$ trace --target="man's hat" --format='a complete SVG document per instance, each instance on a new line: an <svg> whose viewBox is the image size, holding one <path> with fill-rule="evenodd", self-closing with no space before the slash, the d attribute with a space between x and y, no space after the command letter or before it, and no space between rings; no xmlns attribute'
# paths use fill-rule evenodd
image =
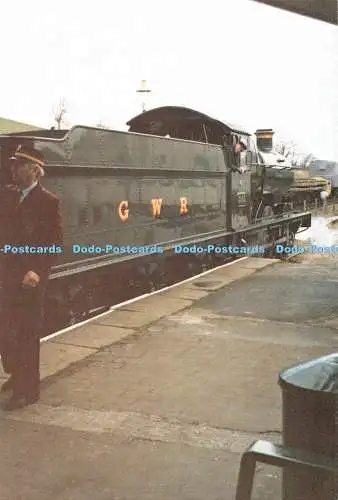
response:
<svg viewBox="0 0 338 500"><path fill-rule="evenodd" d="M40 168L41 171L44 172L43 168L45 164L44 161L44 157L42 153L32 147L19 145L14 154L10 159L10 160L17 161L24 160L33 163L37 164Z"/></svg>

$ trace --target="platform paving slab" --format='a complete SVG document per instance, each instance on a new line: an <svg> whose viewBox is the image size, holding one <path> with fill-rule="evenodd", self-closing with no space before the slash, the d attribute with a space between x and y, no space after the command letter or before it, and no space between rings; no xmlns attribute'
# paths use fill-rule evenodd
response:
<svg viewBox="0 0 338 500"><path fill-rule="evenodd" d="M209 277L207 276L194 281L192 286L195 288L211 292L219 290L236 281L242 278L247 277L252 273L246 269L241 269L231 276L232 275L226 274L225 276Z"/></svg>
<svg viewBox="0 0 338 500"><path fill-rule="evenodd" d="M194 288L192 284L188 283L187 284L178 286L166 291L165 293L168 298L182 299L186 299L194 301L202 298L208 295L209 292L205 290L201 290Z"/></svg>
<svg viewBox="0 0 338 500"><path fill-rule="evenodd" d="M41 379L44 379L58 373L68 367L94 354L97 350L87 347L77 346L47 342L41 344L41 356L40 369Z"/></svg>
<svg viewBox="0 0 338 500"><path fill-rule="evenodd" d="M241 267L247 269L262 269L271 265L280 264L281 262L275 259L273 259L256 257L254 258L249 258L245 260L243 260L240 264Z"/></svg>
<svg viewBox="0 0 338 500"><path fill-rule="evenodd" d="M156 321L165 315L162 311L160 315L155 311L151 318L148 312L132 312L128 310L116 310L101 318L95 320L92 324L99 325L104 325L120 327L125 327L129 329L140 328L144 327L152 321Z"/></svg>
<svg viewBox="0 0 338 500"><path fill-rule="evenodd" d="M124 328L90 323L86 325L76 328L72 331L68 331L57 337L53 338L50 342L54 344L66 344L89 348L99 349L106 346L124 339L129 336L134 334L136 330Z"/></svg>
<svg viewBox="0 0 338 500"><path fill-rule="evenodd" d="M41 344L40 355L40 376L41 380L57 374L65 369L97 352L97 349L81 345L70 345L65 343L61 344L62 343L48 341ZM4 380L9 377L3 371L2 365L0 362L0 380Z"/></svg>
<svg viewBox="0 0 338 500"><path fill-rule="evenodd" d="M172 314L182 309L187 308L192 305L193 301L188 299L176 298L172 298L167 296L166 292L163 292L148 298L145 298L141 300L127 305L118 310L121 311L126 311L139 312L148 314L149 319L149 323L155 321L161 317Z"/></svg>

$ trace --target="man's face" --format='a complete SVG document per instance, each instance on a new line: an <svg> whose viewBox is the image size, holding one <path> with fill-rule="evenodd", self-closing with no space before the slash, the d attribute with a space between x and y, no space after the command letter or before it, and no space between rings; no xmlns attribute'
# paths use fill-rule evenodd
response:
<svg viewBox="0 0 338 500"><path fill-rule="evenodd" d="M13 179L16 184L21 187L27 187L31 185L36 180L37 174L37 169L35 165L26 161L16 160L13 164L11 168L12 169Z"/></svg>

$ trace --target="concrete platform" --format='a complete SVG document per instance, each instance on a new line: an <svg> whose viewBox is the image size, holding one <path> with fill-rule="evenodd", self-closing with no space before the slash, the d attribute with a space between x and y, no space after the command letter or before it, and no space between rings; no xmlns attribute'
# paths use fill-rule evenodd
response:
<svg viewBox="0 0 338 500"><path fill-rule="evenodd" d="M281 398L277 375L282 368L304 360L338 351L338 316L334 284L338 279L337 261L324 257L292 265L253 257L120 309L44 343L42 347L42 374L44 378L41 402L10 414L0 413L0 434L3 463L0 472L0 496L2 500L57 500L65 498L71 500L153 500L207 500L234 499L240 455L254 439L267 439L277 442L281 440ZM280 471L269 467L258 467L253 500L281 499Z"/></svg>

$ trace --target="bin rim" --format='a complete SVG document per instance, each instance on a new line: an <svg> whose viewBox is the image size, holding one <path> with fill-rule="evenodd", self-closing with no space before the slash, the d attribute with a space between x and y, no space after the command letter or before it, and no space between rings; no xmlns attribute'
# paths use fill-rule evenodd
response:
<svg viewBox="0 0 338 500"><path fill-rule="evenodd" d="M313 359L296 365L293 365L282 370L279 374L279 385L285 390L291 390L296 392L300 391L306 391L327 394L338 395L338 353L334 353L332 354Z"/></svg>

